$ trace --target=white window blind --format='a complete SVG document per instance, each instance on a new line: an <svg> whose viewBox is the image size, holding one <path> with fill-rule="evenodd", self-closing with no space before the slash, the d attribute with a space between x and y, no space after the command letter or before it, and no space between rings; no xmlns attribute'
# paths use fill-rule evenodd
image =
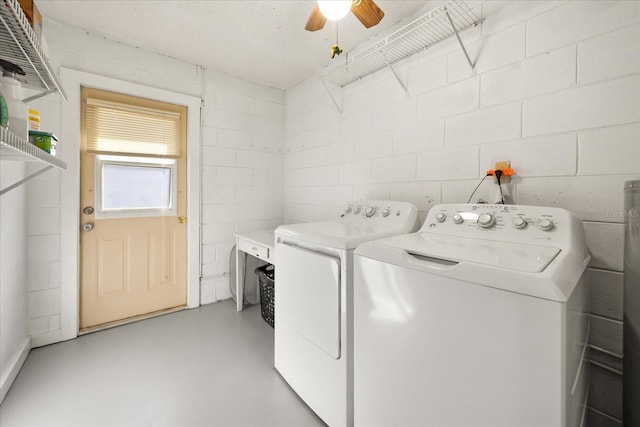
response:
<svg viewBox="0 0 640 427"><path fill-rule="evenodd" d="M180 147L182 124L183 118L179 112L175 112L87 97L85 107L85 123L86 149L88 153L116 153L176 157L180 156Z"/></svg>

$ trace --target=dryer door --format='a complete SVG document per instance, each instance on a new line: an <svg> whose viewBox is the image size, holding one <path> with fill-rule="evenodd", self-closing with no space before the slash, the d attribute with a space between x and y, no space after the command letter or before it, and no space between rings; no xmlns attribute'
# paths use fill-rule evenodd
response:
<svg viewBox="0 0 640 427"><path fill-rule="evenodd" d="M323 254L287 245L279 242L276 250L278 261L275 291L275 315L278 321L286 322L289 326L324 352L335 359L340 359L340 259Z"/></svg>

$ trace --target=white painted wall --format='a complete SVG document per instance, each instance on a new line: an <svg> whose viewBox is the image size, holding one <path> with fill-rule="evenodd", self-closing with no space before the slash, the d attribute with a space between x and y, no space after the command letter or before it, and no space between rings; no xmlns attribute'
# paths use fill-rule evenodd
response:
<svg viewBox="0 0 640 427"><path fill-rule="evenodd" d="M46 22L44 33L49 46L49 58L54 68L65 67L183 94L204 98L201 158L202 182L201 213L202 273L200 303L207 304L230 297L228 281L229 255L235 231L258 229L281 224L283 216L282 173L283 167L284 91L253 83L212 70L203 71L200 67L113 41L53 22ZM61 265L65 255L60 249L60 228L69 219L60 216L61 194L75 189L62 188L61 171L50 171L28 184L28 216L32 219L28 232L29 263L28 268L28 308L29 330L34 348L61 340L61 290L70 284L61 282ZM42 129L60 134L64 118L58 96L48 96L32 103L41 113ZM62 155L73 155L64 151L65 140L60 140Z"/></svg>
<svg viewBox="0 0 640 427"><path fill-rule="evenodd" d="M565 207L582 218L593 258L590 268L594 278L592 335L593 359L606 369L593 365L591 420L597 421L601 411L619 420L621 397L620 375L614 372L621 370L621 281L623 265L623 182L640 176L640 3L627 1L487 1L483 7L484 23L461 35L477 68L473 74L454 38L400 62L397 68L409 91L406 95L389 70L382 70L342 89L343 115L337 111L318 78L313 78L287 91L285 139L285 218L286 222L315 221L334 217L348 200L360 198L394 199L413 202L420 208L422 218L434 203L465 203L481 177L497 161L510 160L517 175L508 189L514 203ZM496 185L485 182L474 199L496 201Z"/></svg>
<svg viewBox="0 0 640 427"><path fill-rule="evenodd" d="M27 325L27 260L26 227L27 216L25 186L20 186L0 196L0 402L1 402L22 365L30 347ZM25 164L21 162L1 160L0 165L0 188L5 188L25 177Z"/></svg>

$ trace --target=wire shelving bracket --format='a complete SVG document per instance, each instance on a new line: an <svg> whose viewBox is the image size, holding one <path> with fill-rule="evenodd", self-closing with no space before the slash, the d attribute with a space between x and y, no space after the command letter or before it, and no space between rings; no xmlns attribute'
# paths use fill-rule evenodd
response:
<svg viewBox="0 0 640 427"><path fill-rule="evenodd" d="M408 86L404 83L395 69L392 64L387 57L384 51L381 50L380 52L384 59L387 64L387 66L390 70L406 94L408 94Z"/></svg>
<svg viewBox="0 0 640 427"><path fill-rule="evenodd" d="M341 114L343 113L342 98L340 103L339 104L328 86L326 81L324 79L320 79L323 85L329 96L333 102L336 108L339 112Z"/></svg>
<svg viewBox="0 0 640 427"><path fill-rule="evenodd" d="M475 65L471 60L467 51L462 41L458 31L453 20L450 15L449 11L448 11L445 6L444 10L452 29L463 52L467 61L471 67L472 71L475 71Z"/></svg>

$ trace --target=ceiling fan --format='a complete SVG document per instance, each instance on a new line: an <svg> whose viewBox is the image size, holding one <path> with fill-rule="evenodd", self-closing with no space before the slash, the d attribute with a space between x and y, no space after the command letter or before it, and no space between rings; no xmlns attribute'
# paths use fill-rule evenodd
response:
<svg viewBox="0 0 640 427"><path fill-rule="evenodd" d="M323 28L328 18L334 20L340 19L348 13L349 9L360 21L367 29L379 23L384 16L384 12L375 4L373 0L351 0L350 8L348 2L334 1L318 1L315 6L305 26L305 30L310 31L316 31ZM326 6L332 6L338 3L346 3L346 8L343 13L339 13L335 16L327 16Z"/></svg>

